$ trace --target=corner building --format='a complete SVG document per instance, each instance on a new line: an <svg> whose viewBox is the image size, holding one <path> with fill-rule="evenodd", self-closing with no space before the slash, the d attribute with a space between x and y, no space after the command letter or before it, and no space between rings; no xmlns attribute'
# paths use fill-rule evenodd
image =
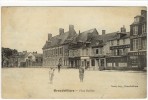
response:
<svg viewBox="0 0 148 100"><path fill-rule="evenodd" d="M146 65L147 59L147 55L146 57L147 53L147 11L143 10L141 10L141 15L138 15L134 17L134 21L130 26L130 43L131 43L129 55L130 57L129 61L130 67L142 69L148 65Z"/></svg>
<svg viewBox="0 0 148 100"><path fill-rule="evenodd" d="M43 66L47 66L48 67L53 66L57 66L59 62L61 63L63 67L68 67L69 65L69 51L68 49L69 45L73 39L73 38L77 36L75 29L74 31L74 27L73 25L69 25L69 31L65 32L64 33L64 29L62 28L59 29L59 35L53 36L51 35L53 34L48 34L48 39L42 49L43 49Z"/></svg>

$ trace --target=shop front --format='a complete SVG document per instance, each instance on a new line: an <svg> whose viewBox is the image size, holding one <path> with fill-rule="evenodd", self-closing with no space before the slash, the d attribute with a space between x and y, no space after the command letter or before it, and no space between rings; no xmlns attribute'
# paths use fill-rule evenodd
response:
<svg viewBox="0 0 148 100"><path fill-rule="evenodd" d="M136 52L129 52L129 59L128 64L129 62L130 67L136 67L134 68L144 69L145 66L146 68L147 64L146 51L138 51Z"/></svg>

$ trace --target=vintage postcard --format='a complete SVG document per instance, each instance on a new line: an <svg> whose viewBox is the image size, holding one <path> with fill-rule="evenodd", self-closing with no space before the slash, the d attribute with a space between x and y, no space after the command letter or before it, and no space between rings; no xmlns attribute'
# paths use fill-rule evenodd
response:
<svg viewBox="0 0 148 100"><path fill-rule="evenodd" d="M2 44L1 49L2 53L1 70L1 94L3 99L143 99L147 97L147 6L81 6L77 7L47 6L1 6L1 28Z"/></svg>

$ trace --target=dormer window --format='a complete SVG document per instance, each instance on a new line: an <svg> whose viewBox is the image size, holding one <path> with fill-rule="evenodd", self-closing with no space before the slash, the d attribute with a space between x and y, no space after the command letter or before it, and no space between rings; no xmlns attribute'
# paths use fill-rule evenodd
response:
<svg viewBox="0 0 148 100"><path fill-rule="evenodd" d="M134 20L134 22L139 22L139 17L135 17Z"/></svg>

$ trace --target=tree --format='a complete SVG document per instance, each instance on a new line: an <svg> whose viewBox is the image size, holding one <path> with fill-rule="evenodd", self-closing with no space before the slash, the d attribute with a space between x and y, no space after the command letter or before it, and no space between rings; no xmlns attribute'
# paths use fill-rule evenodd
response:
<svg viewBox="0 0 148 100"><path fill-rule="evenodd" d="M15 49L6 48L2 47L2 65L3 67L4 60L9 59L13 56L18 54L18 51Z"/></svg>

